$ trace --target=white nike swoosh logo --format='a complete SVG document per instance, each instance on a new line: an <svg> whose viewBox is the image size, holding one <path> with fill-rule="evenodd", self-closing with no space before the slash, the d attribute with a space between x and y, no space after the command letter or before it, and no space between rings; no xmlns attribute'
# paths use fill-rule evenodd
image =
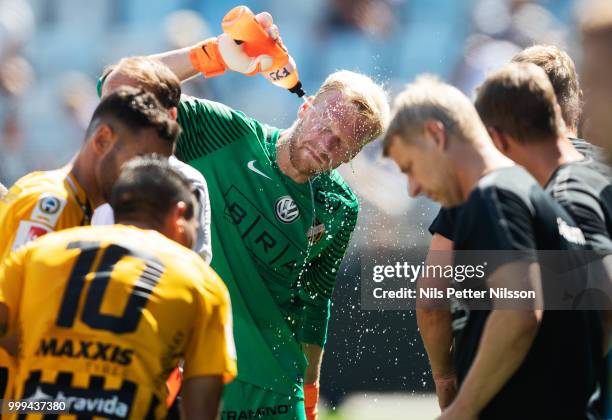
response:
<svg viewBox="0 0 612 420"><path fill-rule="evenodd" d="M256 161L257 160L253 160L249 162L248 161L247 167L252 171L268 179L272 180L269 176L255 168L254 164Z"/></svg>

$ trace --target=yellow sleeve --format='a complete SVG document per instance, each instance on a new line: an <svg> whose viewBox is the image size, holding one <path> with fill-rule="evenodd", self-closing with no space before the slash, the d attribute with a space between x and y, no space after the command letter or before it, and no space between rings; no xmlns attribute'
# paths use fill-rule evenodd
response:
<svg viewBox="0 0 612 420"><path fill-rule="evenodd" d="M199 307L190 339L187 345L184 361L184 378L212 375L222 375L225 383L230 382L237 374L235 345L233 338L233 329L231 307L228 290L215 273L210 268L205 277L206 285L195 288Z"/></svg>
<svg viewBox="0 0 612 420"><path fill-rule="evenodd" d="M4 246L0 246L0 260L11 252L31 241L48 233L68 227L76 226L75 221L78 217L72 207L66 210L67 200L59 194L48 192L44 193L24 193L15 198L10 202L0 206L0 221L3 225L2 234Z"/></svg>
<svg viewBox="0 0 612 420"><path fill-rule="evenodd" d="M21 301L22 290L24 281L24 265L28 248L23 248L16 252L11 253L4 261L0 267L0 302L6 305L8 309L7 335L14 333L17 326L17 320L19 308Z"/></svg>

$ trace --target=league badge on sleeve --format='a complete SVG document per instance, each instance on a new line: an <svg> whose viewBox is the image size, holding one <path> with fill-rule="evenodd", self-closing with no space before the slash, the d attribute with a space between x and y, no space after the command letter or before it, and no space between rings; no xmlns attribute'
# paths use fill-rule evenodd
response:
<svg viewBox="0 0 612 420"><path fill-rule="evenodd" d="M51 194L42 194L39 198L37 203L32 212L31 220L44 223L52 228L55 227L66 204L66 200Z"/></svg>
<svg viewBox="0 0 612 420"><path fill-rule="evenodd" d="M39 208L42 212L47 214L52 215L57 213L60 207L60 200L53 196L45 196L40 199L38 204Z"/></svg>

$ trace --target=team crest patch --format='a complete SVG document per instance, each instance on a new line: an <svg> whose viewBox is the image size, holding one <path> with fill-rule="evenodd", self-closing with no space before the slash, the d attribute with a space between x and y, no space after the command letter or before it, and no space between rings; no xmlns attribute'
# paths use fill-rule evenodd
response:
<svg viewBox="0 0 612 420"><path fill-rule="evenodd" d="M299 209L296 204L294 200L289 196L283 196L278 199L275 204L275 213L278 219L282 222L286 224L292 223L294 221L299 217Z"/></svg>
<svg viewBox="0 0 612 420"><path fill-rule="evenodd" d="M307 237L310 244L314 244L320 241L323 236L325 232L325 225L317 219L316 219L312 226L308 229L307 233Z"/></svg>
<svg viewBox="0 0 612 420"><path fill-rule="evenodd" d="M59 210L61 206L61 203L59 199L53 196L46 196L41 198L39 201L39 208L42 212L47 214L52 215L56 214Z"/></svg>

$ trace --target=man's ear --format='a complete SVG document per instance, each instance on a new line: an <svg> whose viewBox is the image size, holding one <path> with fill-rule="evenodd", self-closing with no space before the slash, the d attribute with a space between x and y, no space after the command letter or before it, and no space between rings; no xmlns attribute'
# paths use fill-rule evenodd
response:
<svg viewBox="0 0 612 420"><path fill-rule="evenodd" d="M174 234L181 234L184 232L185 216L186 211L187 212L188 208L187 204L182 201L178 201L173 207L168 214L166 221L167 225L173 230L174 230Z"/></svg>
<svg viewBox="0 0 612 420"><path fill-rule="evenodd" d="M106 154L113 146L116 140L116 136L111 126L104 123L100 123L96 128L91 138L91 142L93 147L94 152L99 156Z"/></svg>
<svg viewBox="0 0 612 420"><path fill-rule="evenodd" d="M178 111L177 107L170 107L168 111L170 115L171 118L176 121L177 119Z"/></svg>
<svg viewBox="0 0 612 420"><path fill-rule="evenodd" d="M164 222L164 230L162 233L169 238L182 245L190 248L193 244L189 242L191 241L186 233L186 228L187 220L184 216L188 210L188 206L184 201L179 201L169 211Z"/></svg>
<svg viewBox="0 0 612 420"><path fill-rule="evenodd" d="M510 145L509 139L505 134L493 127L487 127L487 130L496 148L500 151L505 154L508 152Z"/></svg>
<svg viewBox="0 0 612 420"><path fill-rule="evenodd" d="M314 103L314 96L308 96L305 102L302 103L299 108L298 113L298 117L299 119L303 119L305 115L306 111L312 107Z"/></svg>
<svg viewBox="0 0 612 420"><path fill-rule="evenodd" d="M185 216L188 210L188 204L183 201L179 201L176 205L174 210L176 219L182 224L186 219Z"/></svg>
<svg viewBox="0 0 612 420"><path fill-rule="evenodd" d="M447 138L447 134L443 124L439 120L430 119L425 122L424 129L426 133L435 143L438 149L442 151L446 150L448 146Z"/></svg>

